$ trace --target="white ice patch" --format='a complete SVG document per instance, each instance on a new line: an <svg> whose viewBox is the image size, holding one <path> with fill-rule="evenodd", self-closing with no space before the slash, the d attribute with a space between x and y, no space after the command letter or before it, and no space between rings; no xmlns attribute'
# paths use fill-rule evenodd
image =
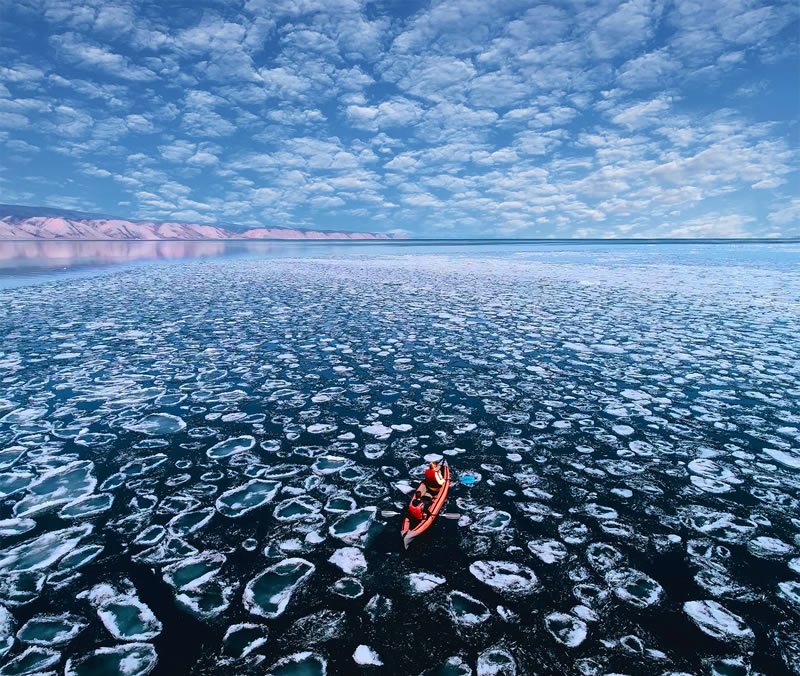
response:
<svg viewBox="0 0 800 676"><path fill-rule="evenodd" d="M794 581L790 581L780 582L778 585L779 593L782 597L800 608L800 582L792 580Z"/></svg>
<svg viewBox="0 0 800 676"><path fill-rule="evenodd" d="M790 452L774 449L764 449L764 453L770 456L774 460L782 465L791 469L800 470L800 453Z"/></svg>
<svg viewBox="0 0 800 676"><path fill-rule="evenodd" d="M12 518L10 519L4 519L0 520L0 537L8 537L22 534L31 530L36 527L36 523L33 519L27 518Z"/></svg>
<svg viewBox="0 0 800 676"><path fill-rule="evenodd" d="M249 451L254 447L256 442L255 438L249 435L236 436L217 443L206 451L206 455L210 458L215 459L221 459L229 457L233 455Z"/></svg>
<svg viewBox="0 0 800 676"><path fill-rule="evenodd" d="M281 482L258 479L254 479L245 484L232 489L221 494L215 503L217 511L228 518L238 518L251 511L268 504L275 496L281 486Z"/></svg>
<svg viewBox="0 0 800 676"><path fill-rule="evenodd" d="M366 434L376 437L378 439L386 439L392 434L392 429L378 422L364 427L361 430Z"/></svg>
<svg viewBox="0 0 800 676"><path fill-rule="evenodd" d="M111 508L114 500L114 496L108 493L102 493L88 495L68 503L59 511L59 516L64 519L70 519L91 518L107 511Z"/></svg>
<svg viewBox="0 0 800 676"><path fill-rule="evenodd" d="M36 538L10 548L0 551L0 574L9 574L40 570L47 568L73 550L81 540L89 535L94 530L90 523L75 527L47 532Z"/></svg>
<svg viewBox="0 0 800 676"><path fill-rule="evenodd" d="M222 641L223 649L224 654L228 655L236 659L242 659L267 643L268 635L268 629L265 625L250 623L240 623L232 625L227 629Z"/></svg>
<svg viewBox="0 0 800 676"><path fill-rule="evenodd" d="M538 583L536 576L532 569L517 563L508 561L476 561L469 566L470 573L480 581L498 591L513 594L527 595L532 593L536 590Z"/></svg>
<svg viewBox="0 0 800 676"><path fill-rule="evenodd" d="M287 558L266 569L260 573L247 584L243 597L244 606L251 613L267 618L272 619L282 614L291 599L293 592L315 571L315 565L301 558Z"/></svg>
<svg viewBox="0 0 800 676"><path fill-rule="evenodd" d="M511 515L507 512L499 510L490 510L477 518L471 526L471 529L479 533L493 533L501 531L507 527L511 521Z"/></svg>
<svg viewBox="0 0 800 676"><path fill-rule="evenodd" d="M185 421L181 418L172 414L160 413L156 413L147 416L134 424L126 424L125 428L132 431L151 436L159 436L167 434L173 434L183 430L186 426Z"/></svg>
<svg viewBox="0 0 800 676"><path fill-rule="evenodd" d="M476 666L476 672L477 676L516 676L517 672L516 661L511 653L504 648L496 646L486 650L479 655Z"/></svg>
<svg viewBox="0 0 800 676"><path fill-rule="evenodd" d="M15 621L13 616L9 610L4 606L0 604L0 658L8 653L14 643L14 635Z"/></svg>
<svg viewBox="0 0 800 676"><path fill-rule="evenodd" d="M406 577L407 581L408 587L413 594L423 594L431 591L446 582L446 578L429 572L422 571L420 572L411 573Z"/></svg>
<svg viewBox="0 0 800 676"><path fill-rule="evenodd" d="M759 536L747 542L747 549L753 556L766 559L780 559L788 556L796 552L795 547L779 539L767 536Z"/></svg>
<svg viewBox="0 0 800 676"><path fill-rule="evenodd" d="M528 547L531 552L545 563L550 564L559 562L567 557L567 551L565 546L562 542L555 540L536 540L528 543Z"/></svg>
<svg viewBox="0 0 800 676"><path fill-rule="evenodd" d="M24 643L42 646L52 646L66 643L75 638L88 624L80 617L70 613L63 613L56 615L41 614L33 617L21 627L17 634L17 638Z"/></svg>
<svg viewBox="0 0 800 676"><path fill-rule="evenodd" d="M6 414L0 419L0 423L13 424L26 424L38 420L46 415L48 410L46 407L32 407L30 408L18 408Z"/></svg>
<svg viewBox="0 0 800 676"><path fill-rule="evenodd" d="M345 547L336 550L328 560L331 563L339 567L346 575L360 575L367 571L367 562L361 550L355 547Z"/></svg>
<svg viewBox="0 0 800 676"><path fill-rule="evenodd" d="M197 589L215 577L226 561L225 555L217 552L206 552L198 556L186 558L165 568L162 577L166 583L180 591L191 591Z"/></svg>
<svg viewBox="0 0 800 676"><path fill-rule="evenodd" d="M41 647L36 646L28 648L5 664L0 670L0 674L7 676L25 674L32 676L43 676L46 672L51 674L55 672L48 672L49 667L55 666L61 660L61 653L57 651Z"/></svg>
<svg viewBox="0 0 800 676"><path fill-rule="evenodd" d="M457 625L467 627L475 626L484 622L490 618L490 610L479 600L465 593L458 591L453 591L448 596L449 614L453 622Z"/></svg>
<svg viewBox="0 0 800 676"><path fill-rule="evenodd" d="M377 511L376 507L365 507L344 513L334 524L329 527L329 534L334 537L348 544L364 544L370 527L374 521Z"/></svg>
<svg viewBox="0 0 800 676"><path fill-rule="evenodd" d="M663 595L663 589L659 583L642 572L631 568L619 568L609 571L605 576L606 582L620 599L630 604L640 608L648 607L659 602Z"/></svg>
<svg viewBox="0 0 800 676"><path fill-rule="evenodd" d="M328 423L314 423L316 424L309 425L306 429L307 432L311 434L320 435L332 433L338 429L337 425Z"/></svg>
<svg viewBox="0 0 800 676"><path fill-rule="evenodd" d="M309 651L305 651L282 658L272 665L265 676L289 676L293 674L297 676L325 676L327 672L327 662L322 656Z"/></svg>
<svg viewBox="0 0 800 676"><path fill-rule="evenodd" d="M353 660L360 665L383 666L383 663L376 652L373 649L366 645L362 644L357 647L353 655Z"/></svg>
<svg viewBox="0 0 800 676"><path fill-rule="evenodd" d="M692 621L705 633L719 640L733 642L751 642L754 638L754 634L741 617L729 611L714 600L705 600L701 601L691 601L684 603L683 608Z"/></svg>
<svg viewBox="0 0 800 676"><path fill-rule="evenodd" d="M286 523L301 520L318 513L322 510L322 504L315 499L309 496L299 496L282 501L274 508L273 515L276 520Z"/></svg>
<svg viewBox="0 0 800 676"><path fill-rule="evenodd" d="M587 637L588 631L586 623L581 619L575 616L558 612L554 612L545 617L545 625L547 629L554 637L558 641L568 647L574 648L581 644Z"/></svg>
<svg viewBox="0 0 800 676"><path fill-rule="evenodd" d="M88 592L82 593L79 598L86 596L95 607L98 615L105 627L114 638L121 641L147 641L159 635L162 630L162 625L149 608L139 600L132 587L126 592L121 592L109 584L98 584Z"/></svg>
<svg viewBox="0 0 800 676"><path fill-rule="evenodd" d="M144 676L153 670L157 662L157 655L153 645L146 643L129 643L121 646L100 648L90 653L67 659L64 676L94 676L102 674L104 676Z"/></svg>
<svg viewBox="0 0 800 676"><path fill-rule="evenodd" d="M93 475L94 465L91 461L76 461L46 472L28 486L26 496L14 505L14 516L19 517L24 517L50 510L58 506L71 502L91 493L95 488L97 481Z"/></svg>

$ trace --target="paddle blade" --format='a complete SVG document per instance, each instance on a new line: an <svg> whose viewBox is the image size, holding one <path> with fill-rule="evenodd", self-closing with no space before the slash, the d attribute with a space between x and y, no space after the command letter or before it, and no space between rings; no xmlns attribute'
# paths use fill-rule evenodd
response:
<svg viewBox="0 0 800 676"><path fill-rule="evenodd" d="M390 511L386 510L388 511L381 511L381 516L385 517L389 517L398 516L400 513L396 511Z"/></svg>

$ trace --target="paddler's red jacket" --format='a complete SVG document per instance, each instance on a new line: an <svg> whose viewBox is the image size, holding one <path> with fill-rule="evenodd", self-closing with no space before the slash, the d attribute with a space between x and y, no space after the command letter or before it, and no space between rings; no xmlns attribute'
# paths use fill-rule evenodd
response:
<svg viewBox="0 0 800 676"><path fill-rule="evenodd" d="M422 502L418 501L416 505L413 501L409 506L408 511L410 516L415 519L419 520L423 519Z"/></svg>
<svg viewBox="0 0 800 676"><path fill-rule="evenodd" d="M444 482L443 478L440 471L429 468L425 472L425 480L426 486L431 493L435 493L439 491Z"/></svg>

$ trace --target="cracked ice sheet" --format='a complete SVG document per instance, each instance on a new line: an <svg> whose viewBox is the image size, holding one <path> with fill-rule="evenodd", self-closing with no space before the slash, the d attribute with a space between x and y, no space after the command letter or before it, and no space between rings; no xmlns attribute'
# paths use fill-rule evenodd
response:
<svg viewBox="0 0 800 676"><path fill-rule="evenodd" d="M104 571L115 569L133 580L153 569L177 600L175 614L191 613L209 628L208 648L182 655L185 668L267 671L285 656L303 654L306 636L318 637L320 657L302 657L316 669L330 659L332 673L352 668L359 634L343 617L364 612L375 620L369 646L386 665L406 658L392 637L393 618L428 603L419 630L442 638L441 664L456 655L475 672L494 665L528 674L544 659L558 671L574 670L573 659L591 660L601 672L624 672L633 651L649 670L702 673L712 653L680 651L653 627L652 613L665 613L680 631L759 637L752 658L743 642L729 641L729 655L769 674L800 658L791 631L777 628L796 607L798 465L800 454L798 282L796 269L722 259L695 247L681 250L692 264L653 251L628 254L611 249L601 261L579 252L560 264L543 255L405 256L326 260L204 262L7 291L0 306L0 362L7 371L0 409L0 492L4 498L2 605L7 608L9 637L22 625L24 605L46 592L93 632L114 638L104 623L129 611L137 618L131 636L158 637L167 651L177 622L138 587L139 598L117 589L102 616L77 594L120 582ZM418 549L400 554L396 519L378 520L376 511L401 509L429 460L447 458L458 477L446 509L460 514L460 522L439 520ZM683 579L698 581L703 598L684 610L671 599L666 566L678 566ZM220 650L226 631L244 621L256 637L236 659ZM357 576L364 594L332 598L341 571ZM67 660L114 661L116 654L76 652L69 641L58 646ZM755 617L737 598L764 600L771 616ZM299 577L275 574L287 560L304 560ZM324 647L333 637L350 642L341 659ZM150 665L153 647L143 642L131 657ZM445 568L424 556L438 547L447 552ZM103 545L110 537L129 549L130 559ZM420 657L405 670L417 674L432 665ZM785 578L762 574L781 566ZM277 629L266 635L264 617ZM219 622L236 613L238 624Z"/></svg>

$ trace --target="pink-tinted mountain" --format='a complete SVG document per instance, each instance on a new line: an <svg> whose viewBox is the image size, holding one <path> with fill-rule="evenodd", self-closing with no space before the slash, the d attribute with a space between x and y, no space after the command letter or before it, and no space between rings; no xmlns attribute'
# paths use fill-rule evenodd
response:
<svg viewBox="0 0 800 676"><path fill-rule="evenodd" d="M143 221L122 219L111 216L44 207L35 207L15 205L0 205L0 240L239 240L272 239L304 240L313 239L364 240L378 240L395 239L393 235L384 233L305 229L276 226L251 227L232 224L214 225L167 221Z"/></svg>

